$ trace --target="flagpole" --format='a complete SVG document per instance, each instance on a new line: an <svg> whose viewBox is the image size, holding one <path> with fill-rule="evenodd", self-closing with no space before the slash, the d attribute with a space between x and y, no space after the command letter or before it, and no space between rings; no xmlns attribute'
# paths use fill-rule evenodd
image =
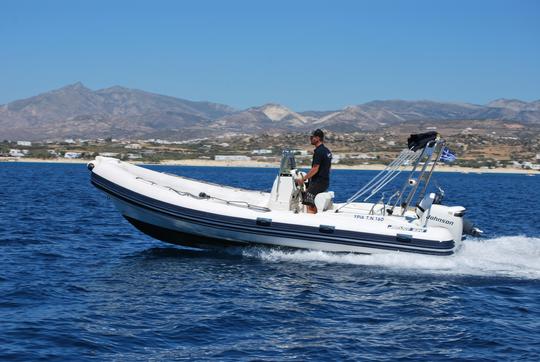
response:
<svg viewBox="0 0 540 362"><path fill-rule="evenodd" d="M430 171L426 180L425 179L425 184L418 197L420 203L424 196L430 181L431 177L436 165L442 154L444 149L445 149L445 143L444 141L439 150L438 154L433 163Z"/></svg>

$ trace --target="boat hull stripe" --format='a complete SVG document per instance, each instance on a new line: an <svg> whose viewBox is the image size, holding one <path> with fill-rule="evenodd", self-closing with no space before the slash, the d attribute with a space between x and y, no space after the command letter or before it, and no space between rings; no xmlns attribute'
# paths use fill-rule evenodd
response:
<svg viewBox="0 0 540 362"><path fill-rule="evenodd" d="M418 239L412 239L406 242L398 242L395 237L384 235L357 232L336 229L331 235L326 233L322 236L318 227L271 222L271 226L258 226L255 220L234 217L194 210L154 199L120 186L92 172L92 184L103 191L130 204L173 217L195 224L241 232L245 232L278 237L301 239L309 241L333 243L374 248L440 255L453 255L454 240L442 241L434 241Z"/></svg>

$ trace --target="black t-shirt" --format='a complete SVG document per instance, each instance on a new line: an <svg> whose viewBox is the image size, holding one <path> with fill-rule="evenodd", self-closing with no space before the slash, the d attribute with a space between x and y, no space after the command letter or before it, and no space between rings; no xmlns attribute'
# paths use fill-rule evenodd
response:
<svg viewBox="0 0 540 362"><path fill-rule="evenodd" d="M322 144L321 144L315 149L313 157L312 166L319 164L319 169L317 173L310 180L315 183L329 183L329 175L331 166L332 154L330 150Z"/></svg>

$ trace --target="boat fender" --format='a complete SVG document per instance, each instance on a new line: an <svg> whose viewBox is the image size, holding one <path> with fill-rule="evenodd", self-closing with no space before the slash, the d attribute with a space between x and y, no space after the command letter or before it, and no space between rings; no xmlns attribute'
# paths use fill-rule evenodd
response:
<svg viewBox="0 0 540 362"><path fill-rule="evenodd" d="M92 162L91 162L87 164L87 167L89 171L92 171L95 166Z"/></svg>
<svg viewBox="0 0 540 362"><path fill-rule="evenodd" d="M334 233L335 229L335 227L330 225L320 225L319 227L319 231L323 233Z"/></svg>
<svg viewBox="0 0 540 362"><path fill-rule="evenodd" d="M256 224L262 226L271 226L272 222L272 219L266 218L260 218L260 217L256 219Z"/></svg>
<svg viewBox="0 0 540 362"><path fill-rule="evenodd" d="M399 232L396 236L396 240L399 242L411 242L412 240L412 235L406 234L399 234Z"/></svg>

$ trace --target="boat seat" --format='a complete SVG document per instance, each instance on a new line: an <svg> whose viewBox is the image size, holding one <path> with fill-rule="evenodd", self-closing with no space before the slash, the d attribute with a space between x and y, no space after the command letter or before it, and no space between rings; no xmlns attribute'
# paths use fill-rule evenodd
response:
<svg viewBox="0 0 540 362"><path fill-rule="evenodd" d="M333 205L334 192L330 191L326 192L317 194L314 200L314 202L318 212L325 211L330 209L334 206Z"/></svg>

